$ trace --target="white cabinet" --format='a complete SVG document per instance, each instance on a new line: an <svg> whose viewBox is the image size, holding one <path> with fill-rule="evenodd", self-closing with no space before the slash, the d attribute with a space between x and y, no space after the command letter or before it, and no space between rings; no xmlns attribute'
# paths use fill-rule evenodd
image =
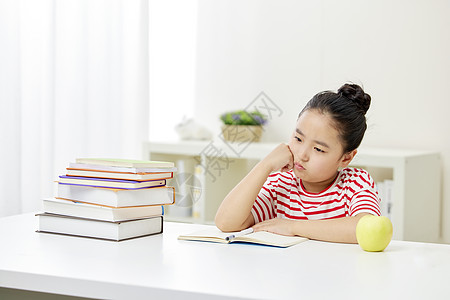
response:
<svg viewBox="0 0 450 300"><path fill-rule="evenodd" d="M278 144L272 143L259 143L243 144L225 143L220 140L208 141L150 142L144 143L144 153L146 159L159 160L168 160L176 162L183 162L182 178L175 177L170 184L183 189L184 193L181 197L185 208L168 207L166 218L170 220L176 220L212 224L214 220L215 213L222 200L231 189L246 175L257 162L268 154ZM440 231L441 166L439 153L434 152L392 149L360 148L351 165L366 168L376 181L387 179L393 179L392 203L392 220L394 227L394 239L401 240L432 242L439 242ZM186 201L186 197L194 199L194 216L190 216L193 204ZM184 216L175 211L178 209L185 210ZM192 174L193 181L185 181ZM195 166L202 166L196 170L195 174Z"/></svg>

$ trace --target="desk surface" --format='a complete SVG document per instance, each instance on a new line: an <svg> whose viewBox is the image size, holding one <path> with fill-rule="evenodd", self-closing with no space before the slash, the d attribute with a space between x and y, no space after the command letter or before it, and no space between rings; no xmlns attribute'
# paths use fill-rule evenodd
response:
<svg viewBox="0 0 450 300"><path fill-rule="evenodd" d="M24 214L0 219L0 286L11 288L84 297L116 299L216 299L238 298L251 299L324 299L354 298L361 294L366 299L447 299L450 295L450 245L446 245L393 241L383 253L370 253L362 251L358 245L353 245L308 241L289 248L278 248L245 244L222 244L182 241L177 240L177 236L208 226L165 222L164 234L119 242L115 242L40 233L35 232L37 221L33 214Z"/></svg>

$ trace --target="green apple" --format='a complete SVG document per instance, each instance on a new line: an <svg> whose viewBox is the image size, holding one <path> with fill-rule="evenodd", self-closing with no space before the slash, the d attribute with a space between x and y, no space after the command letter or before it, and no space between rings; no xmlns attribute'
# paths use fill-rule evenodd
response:
<svg viewBox="0 0 450 300"><path fill-rule="evenodd" d="M357 240L361 248L366 251L375 252L383 251L387 247L391 240L393 233L393 227L391 222L389 218L382 216L364 215L358 222L356 229L356 234Z"/></svg>

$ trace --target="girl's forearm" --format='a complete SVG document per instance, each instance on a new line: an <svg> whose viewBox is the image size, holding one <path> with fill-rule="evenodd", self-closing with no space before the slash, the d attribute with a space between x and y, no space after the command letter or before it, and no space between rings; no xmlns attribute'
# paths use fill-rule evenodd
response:
<svg viewBox="0 0 450 300"><path fill-rule="evenodd" d="M236 231L241 230L253 225L255 223L250 216L251 214L251 209L258 194L265 182L271 171L271 168L263 160L256 165L249 173L225 198L221 204L216 214L215 221L217 227L223 231Z"/></svg>
<svg viewBox="0 0 450 300"><path fill-rule="evenodd" d="M325 220L310 220L302 221L304 220L294 221L292 226L293 234L310 238L311 239L333 242L348 243L357 243L356 236L356 226L360 218L367 214L363 213L356 216Z"/></svg>

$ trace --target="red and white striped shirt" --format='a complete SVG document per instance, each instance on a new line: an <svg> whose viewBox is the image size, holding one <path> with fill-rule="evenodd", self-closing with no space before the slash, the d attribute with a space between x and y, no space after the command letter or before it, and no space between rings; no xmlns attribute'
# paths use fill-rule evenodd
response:
<svg viewBox="0 0 450 300"><path fill-rule="evenodd" d="M304 220L309 220L330 219L356 215L360 213L368 213L374 215L381 215L380 202L373 180L367 171L361 169L351 168L346 168L341 170L332 185L323 191L318 193L311 193L306 191L301 183L301 180L297 178L292 170L288 172L275 172L269 176L259 193L251 211L256 223L273 218L282 218Z"/></svg>

